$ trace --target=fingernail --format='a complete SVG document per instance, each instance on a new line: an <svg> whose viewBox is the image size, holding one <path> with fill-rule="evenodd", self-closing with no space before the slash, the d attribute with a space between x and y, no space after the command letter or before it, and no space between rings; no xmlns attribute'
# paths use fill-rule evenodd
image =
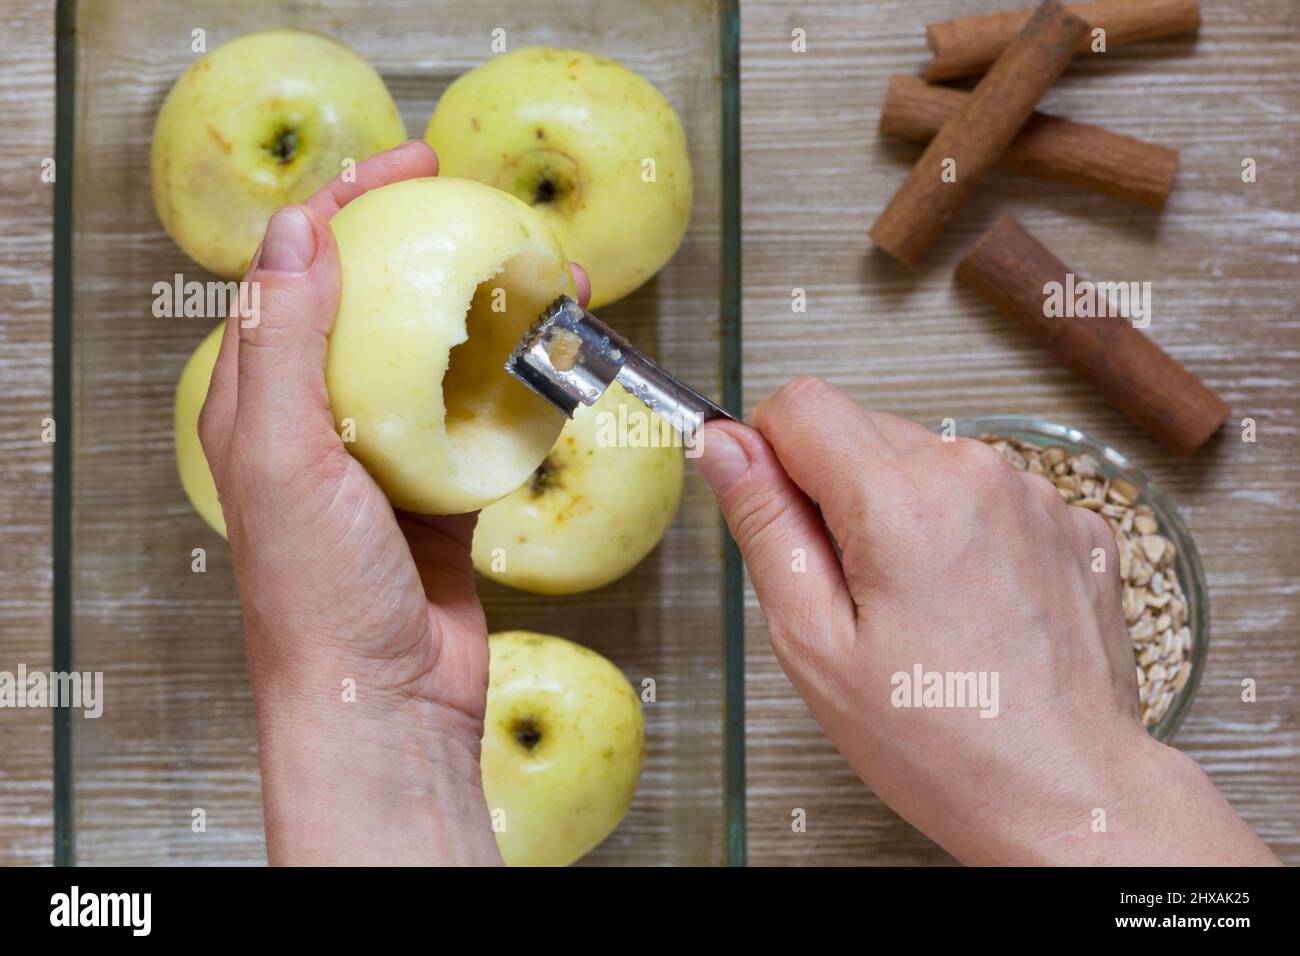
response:
<svg viewBox="0 0 1300 956"><path fill-rule="evenodd" d="M276 212L269 221L258 266L259 271L272 271L299 273L306 271L314 257L315 239L311 223L303 212L294 208L286 208Z"/></svg>
<svg viewBox="0 0 1300 956"><path fill-rule="evenodd" d="M749 471L750 460L744 447L723 429L714 427L701 431L696 438L702 444L702 454L697 460L698 468L716 495L722 495Z"/></svg>

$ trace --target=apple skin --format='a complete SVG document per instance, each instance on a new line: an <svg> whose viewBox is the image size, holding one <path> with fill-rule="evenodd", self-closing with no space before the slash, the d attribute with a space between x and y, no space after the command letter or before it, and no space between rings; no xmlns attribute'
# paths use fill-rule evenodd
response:
<svg viewBox="0 0 1300 956"><path fill-rule="evenodd" d="M680 245L689 221L692 199L692 173L682 122L670 103L646 80L615 61L577 50L531 47L498 56L457 79L442 95L424 136L438 153L443 174L483 181L511 193L537 208L559 239L568 256L583 265L592 281L592 310L626 296L660 270ZM655 160L655 182L642 181L644 159Z"/></svg>
<svg viewBox="0 0 1300 956"><path fill-rule="evenodd" d="M363 463L397 508L425 514L453 514L476 510L509 493L525 481L547 454L566 420L564 415L505 372L506 358L540 313L560 294L577 295L563 250L538 213L518 199L482 183L440 177L402 181L369 191L343 208L331 221L342 268L341 298L329 343L325 380L336 423L346 441L349 421L356 433L346 447Z"/></svg>
<svg viewBox="0 0 1300 956"><path fill-rule="evenodd" d="M343 43L323 35L290 29L277 29L245 35L220 46L192 64L174 84L157 115L151 147L151 191L161 224L184 251L203 267L225 278L242 277L275 209L302 202L342 172L345 158L357 162L407 140L404 123L381 78L360 56Z"/></svg>
<svg viewBox="0 0 1300 956"><path fill-rule="evenodd" d="M505 357L547 304L560 294L576 295L562 249L534 212L522 202L481 183L440 178L405 181L373 190L350 203L332 219L343 274L340 303L328 350L326 383L338 428L352 421L356 439L345 444L375 478L396 507L420 513L457 513L478 509L517 488L537 468L560 433L566 417L504 372ZM185 492L203 519L224 537L225 527L214 483L199 440L197 425L219 348L223 322L197 347L178 380L173 416L178 469ZM493 291L503 289L505 312L492 312ZM450 415L445 414L447 394L453 395Z"/></svg>
<svg viewBox="0 0 1300 956"><path fill-rule="evenodd" d="M574 594L602 587L625 575L654 549L675 517L683 483L683 450L670 444L673 432L641 402L615 382L593 406L580 406L547 455L542 468L508 496L488 506L480 514L473 541L473 565L485 577L522 590L551 595ZM630 423L642 415L659 437L660 447L602 447L602 423L616 421L622 405Z"/></svg>
<svg viewBox="0 0 1300 956"><path fill-rule="evenodd" d="M182 486L193 507L210 527L223 537L227 537L226 527L214 480L202 449L198 432L198 419L206 397L219 349L224 323L219 323L194 351L184 367L176 388L173 415L174 436L178 470Z"/></svg>
<svg viewBox="0 0 1300 956"><path fill-rule="evenodd" d="M504 811L505 830L495 833L504 861L510 866L567 866L589 852L616 828L632 802L644 758L645 730L639 698L623 673L602 655L565 639L521 630L491 634L489 687L481 757L484 789L490 812Z"/></svg>

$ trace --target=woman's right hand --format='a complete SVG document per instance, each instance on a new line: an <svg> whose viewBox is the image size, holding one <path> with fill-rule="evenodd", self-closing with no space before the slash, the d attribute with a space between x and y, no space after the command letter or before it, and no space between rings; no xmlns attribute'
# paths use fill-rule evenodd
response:
<svg viewBox="0 0 1300 956"><path fill-rule="evenodd" d="M857 408L844 394L816 378L802 378L788 384L759 406L753 417L757 431L730 422L712 423L703 430L699 467L713 488L749 568L778 660L826 733L864 781L897 812L966 863L1228 864L1277 862L1190 759L1150 739L1138 716L1135 659L1122 612L1116 541L1098 514L1066 505L1050 481L1014 470L997 451L975 440L946 441L917 424ZM974 674L984 699L962 707L898 706L917 671ZM1105 574L1091 570L1096 548L1106 551Z"/></svg>

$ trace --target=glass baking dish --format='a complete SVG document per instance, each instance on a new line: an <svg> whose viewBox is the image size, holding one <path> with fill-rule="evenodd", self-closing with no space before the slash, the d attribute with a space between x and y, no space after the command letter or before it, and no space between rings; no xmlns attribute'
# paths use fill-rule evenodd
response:
<svg viewBox="0 0 1300 956"><path fill-rule="evenodd" d="M55 668L104 673L104 711L98 720L56 710L56 861L67 864L249 864L265 860L254 719L245 673L239 609L226 545L192 511L177 479L171 433L171 396L184 361L214 323L211 319L155 319L152 286L175 275L209 279L164 233L149 199L148 152L154 117L170 85L193 60L192 31L203 29L208 49L249 31L287 25L328 33L349 43L382 74L412 135L421 135L441 92L455 77L490 57L494 30L503 29L508 46L572 46L614 57L651 80L679 110L687 132L696 183L691 225L682 248L655 280L600 314L636 344L735 412L740 400L738 13L735 0L506 0L498 3L336 0L181 2L170 0L62 0L57 9L58 61L55 295ZM657 700L646 704L647 748L641 783L627 818L586 861L607 864L740 864L745 860L741 565L707 488L689 466L681 510L660 547L626 578L598 592L567 598L541 598L480 582L491 630L521 627L572 637L610 657L636 685L653 676ZM191 551L207 550L207 573L191 572ZM198 808L205 810L206 831L191 829Z"/></svg>

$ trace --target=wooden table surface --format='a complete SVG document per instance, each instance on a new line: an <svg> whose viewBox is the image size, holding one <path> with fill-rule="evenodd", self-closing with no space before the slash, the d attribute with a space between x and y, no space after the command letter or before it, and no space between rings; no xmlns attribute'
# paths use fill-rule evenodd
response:
<svg viewBox="0 0 1300 956"><path fill-rule="evenodd" d="M1043 109L1176 147L1183 152L1175 192L1159 214L1093 195L995 172L919 269L910 273L869 248L866 231L920 150L879 136L875 122L890 74L918 72L926 60L923 22L1007 7L1001 0L742 3L745 408L797 373L822 374L867 406L925 421L991 412L1034 413L1075 425L1128 452L1176 501L1199 546L1213 602L1207 674L1175 743L1198 760L1233 805L1287 863L1300 862L1300 521L1297 517L1300 335L1297 282L1300 271L1300 28L1295 0L1204 0L1200 35L1153 41L1076 62L1046 96ZM50 668L50 447L40 441L41 420L50 414L51 188L40 181L41 160L53 155L53 7L20 0L0 0L0 129L0 383L0 670ZM1191 461L1175 462L974 295L952 283L952 266L985 227L1008 210L1081 275L1152 282L1156 312L1147 333L1227 399L1234 411L1223 434ZM752 593L746 623L749 860L759 864L923 864L952 862L863 787L819 731L773 659ZM52 861L50 713L0 712L0 864ZM1246 156L1258 162L1257 183L1243 183L1239 171ZM1257 422L1258 442L1241 442L1243 418ZM807 811L807 832L791 830L792 809ZM794 289L806 291L807 313L790 311ZM1244 678L1257 681L1258 700L1241 701ZM794 30L806 31L807 53L790 50Z"/></svg>

